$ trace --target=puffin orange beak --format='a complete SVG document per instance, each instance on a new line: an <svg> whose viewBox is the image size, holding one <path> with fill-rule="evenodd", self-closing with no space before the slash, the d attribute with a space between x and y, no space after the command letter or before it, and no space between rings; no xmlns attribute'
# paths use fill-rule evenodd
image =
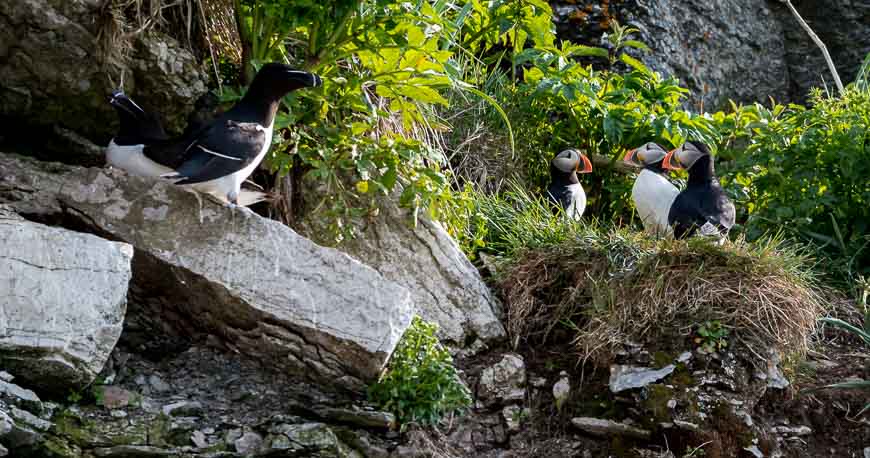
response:
<svg viewBox="0 0 870 458"><path fill-rule="evenodd" d="M678 170L684 168L678 163L673 163L673 157L675 153L679 148L675 148L667 153L663 160L663 164L662 165L664 169L671 170Z"/></svg>
<svg viewBox="0 0 870 458"><path fill-rule="evenodd" d="M624 162L633 163L637 162L636 161L636 156L637 148L631 150L629 150L623 158Z"/></svg>
<svg viewBox="0 0 870 458"><path fill-rule="evenodd" d="M579 169L580 161L578 161L577 172L583 174L592 172L592 164L591 162L586 155L582 154L580 154L583 164L583 170Z"/></svg>

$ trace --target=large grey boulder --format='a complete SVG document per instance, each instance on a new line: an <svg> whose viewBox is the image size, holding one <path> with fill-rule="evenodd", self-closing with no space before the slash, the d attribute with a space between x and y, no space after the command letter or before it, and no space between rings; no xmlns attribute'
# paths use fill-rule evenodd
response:
<svg viewBox="0 0 870 458"><path fill-rule="evenodd" d="M133 285L134 300L152 311L151 315L179 323L182 332L207 332L235 350L263 360L266 364L300 373L320 382L354 388L375 379L412 318L413 305L409 291L338 250L321 247L282 224L238 209L234 211L163 182L130 177L116 170L72 167L41 163L16 156L0 154L0 204L5 200L20 213L71 220L95 232L104 233L135 246Z"/></svg>
<svg viewBox="0 0 870 458"><path fill-rule="evenodd" d="M0 115L7 115L33 124L62 126L71 129L101 143L108 140L117 125L114 112L107 102L106 96L117 87L124 73L124 90L147 108L158 108L170 130L180 131L197 97L206 92L206 73L200 69L194 56L183 48L171 37L155 32L137 34L130 39L109 41L115 51L127 46L127 58L115 58L111 64L99 44L111 31L111 11L102 0L17 0L0 2L0 99Z"/></svg>
<svg viewBox="0 0 870 458"><path fill-rule="evenodd" d="M0 292L0 366L30 386L66 393L71 387L78 388L91 382L101 370L120 336L126 309L126 298L131 272L132 247L128 244L108 241L95 236L29 222L0 206Z"/></svg>
<svg viewBox="0 0 870 458"><path fill-rule="evenodd" d="M419 216L417 226L413 227L407 211L398 207L394 201L383 199L380 206L380 214L367 225L356 238L346 240L337 247L380 272L383 276L404 286L412 293L417 312L424 320L438 324L440 340L461 347L477 337L487 342L503 338L506 334L499 318L501 306L483 281L480 274L441 225L423 216Z"/></svg>

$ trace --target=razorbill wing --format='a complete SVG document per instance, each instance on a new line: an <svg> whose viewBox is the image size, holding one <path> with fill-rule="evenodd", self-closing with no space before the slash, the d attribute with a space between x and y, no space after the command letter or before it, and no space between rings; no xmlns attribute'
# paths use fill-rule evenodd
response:
<svg viewBox="0 0 870 458"><path fill-rule="evenodd" d="M286 93L304 87L314 87L323 84L318 76L308 72L295 70L285 64L269 63L260 69L242 100L229 110L187 137L169 144L164 143L146 146L143 151L146 157L153 158L181 156L181 163L174 171L163 175L180 185L194 185L197 190L211 194L233 205L237 205L241 185L260 163L271 145L274 120L280 100Z"/></svg>
<svg viewBox="0 0 870 458"><path fill-rule="evenodd" d="M702 235L716 237L723 241L735 222L735 206L727 197L715 174L713 158L707 146L699 142L690 141L665 155L663 167L670 170L687 168L689 177L687 186L676 198L670 210L668 219L669 225L674 227L675 238L686 238L698 233Z"/></svg>
<svg viewBox="0 0 870 458"><path fill-rule="evenodd" d="M563 210L568 218L579 220L585 210L587 201L585 193L578 179L577 173L590 173L592 169L591 161L582 153L575 149L568 149L561 152L551 161L550 170L551 182L547 190L547 197L549 201L555 204L557 209ZM582 162L583 168L579 168Z"/></svg>
<svg viewBox="0 0 870 458"><path fill-rule="evenodd" d="M628 151L624 158L625 162L632 163L643 167L635 181L632 190L632 199L646 232L660 237L671 236L673 232L668 220L671 207L680 191L666 176L666 171L662 166L667 151L658 144L651 142L645 144L638 148Z"/></svg>

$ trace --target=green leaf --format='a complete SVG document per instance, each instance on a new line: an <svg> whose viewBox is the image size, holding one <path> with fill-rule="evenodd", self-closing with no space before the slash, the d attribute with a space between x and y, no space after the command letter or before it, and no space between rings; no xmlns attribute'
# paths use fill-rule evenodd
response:
<svg viewBox="0 0 870 458"><path fill-rule="evenodd" d="M650 49L646 44L640 41L634 40L626 40L622 42L622 45L626 47L630 47L646 51L649 51Z"/></svg>

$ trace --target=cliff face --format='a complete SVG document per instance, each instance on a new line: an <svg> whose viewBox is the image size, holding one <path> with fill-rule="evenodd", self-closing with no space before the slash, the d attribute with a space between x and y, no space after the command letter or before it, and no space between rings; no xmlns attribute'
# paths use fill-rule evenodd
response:
<svg viewBox="0 0 870 458"><path fill-rule="evenodd" d="M739 0L712 2L690 2L678 0L596 0L592 1L552 1L559 35L580 43L597 44L613 20L640 28L640 39L649 45L652 51L640 57L653 69L665 75L674 75L691 90L690 107L697 110L711 110L723 107L729 99L739 102L765 101L769 96L780 102L804 102L811 87L833 86L821 53L782 3L774 0ZM870 0L798 1L797 8L827 45L844 82L852 81L870 48L870 39L865 32L870 24Z"/></svg>

